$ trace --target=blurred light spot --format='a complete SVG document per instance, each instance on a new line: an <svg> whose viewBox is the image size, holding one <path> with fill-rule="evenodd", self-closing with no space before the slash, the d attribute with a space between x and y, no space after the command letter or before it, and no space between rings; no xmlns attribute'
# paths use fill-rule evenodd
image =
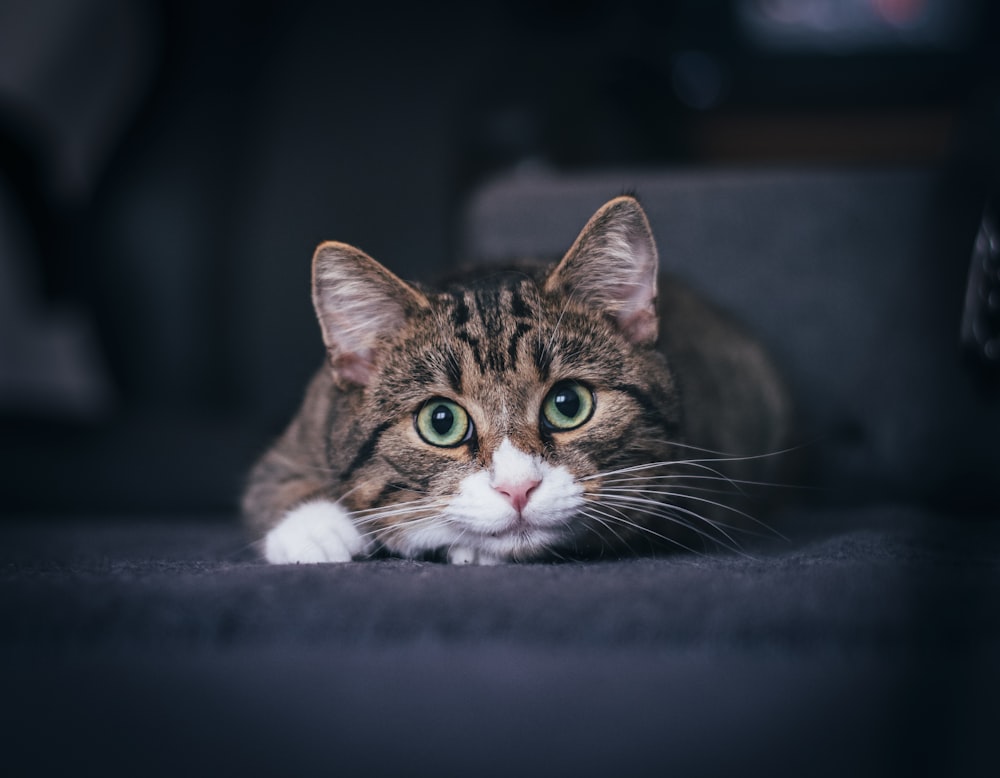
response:
<svg viewBox="0 0 1000 778"><path fill-rule="evenodd" d="M881 17L890 24L899 27L907 27L922 23L927 10L927 0L872 0L872 5Z"/></svg>
<svg viewBox="0 0 1000 778"><path fill-rule="evenodd" d="M753 43L766 49L792 49L810 51L830 51L844 53L859 49L877 49L900 50L917 47L950 48L960 47L974 29L982 10L979 0L735 0L737 28Z"/></svg>

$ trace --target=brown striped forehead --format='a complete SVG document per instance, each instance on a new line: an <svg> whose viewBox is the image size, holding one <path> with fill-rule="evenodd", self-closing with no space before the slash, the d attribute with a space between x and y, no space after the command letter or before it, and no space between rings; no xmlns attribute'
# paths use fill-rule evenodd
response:
<svg viewBox="0 0 1000 778"><path fill-rule="evenodd" d="M469 288L450 290L437 299L442 308L443 326L451 330L456 346L465 358L458 360L459 366L469 365L481 376L500 378L525 368L520 359L530 352L538 351L539 329L544 320L544 304L534 280L519 274L503 274ZM457 383L461 385L466 376L462 375Z"/></svg>
<svg viewBox="0 0 1000 778"><path fill-rule="evenodd" d="M544 293L532 277L519 273L503 273L428 296L430 307L413 319L386 352L382 362L378 389L372 395L393 416L416 412L430 397L443 396L460 403L476 418L478 431L512 434L519 428L536 431L538 410L545 395L558 380L578 380L595 387L622 378L628 362L629 345L607 320L577 307L561 295Z"/></svg>

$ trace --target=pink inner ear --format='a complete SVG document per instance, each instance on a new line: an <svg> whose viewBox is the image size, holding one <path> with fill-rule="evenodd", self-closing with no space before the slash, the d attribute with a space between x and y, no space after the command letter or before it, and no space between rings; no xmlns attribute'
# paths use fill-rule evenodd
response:
<svg viewBox="0 0 1000 778"><path fill-rule="evenodd" d="M365 387L371 379L373 369L373 353L371 349L362 349L357 352L347 352L334 356L331 352L330 359L334 371L343 379Z"/></svg>
<svg viewBox="0 0 1000 778"><path fill-rule="evenodd" d="M328 352L328 359L337 381L365 386L371 382L375 364L375 350L382 347L381 340L400 331L412 311L429 305L426 297L357 248L337 242L325 242L318 247L313 258L313 301Z"/></svg>
<svg viewBox="0 0 1000 778"><path fill-rule="evenodd" d="M630 241L630 253L623 256L622 265L631 269L632 277L623 280L615 291L622 304L617 313L617 319L621 328L633 343L654 343L658 336L658 318L656 309L657 261L655 250L650 251L647 245L639 241Z"/></svg>
<svg viewBox="0 0 1000 778"><path fill-rule="evenodd" d="M654 312L650 310L644 309L619 317L619 325L630 341L636 344L652 344L658 339L658 319Z"/></svg>

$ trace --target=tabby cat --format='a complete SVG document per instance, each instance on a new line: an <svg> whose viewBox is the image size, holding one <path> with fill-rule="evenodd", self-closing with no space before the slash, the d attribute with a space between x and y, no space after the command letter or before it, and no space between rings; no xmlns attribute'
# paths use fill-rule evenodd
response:
<svg viewBox="0 0 1000 778"><path fill-rule="evenodd" d="M313 260L313 298L329 360L312 381L300 410L280 439L253 469L243 503L245 517L271 563L344 562L381 553L477 564L623 554L738 543L736 533L754 524L725 494L760 476L765 454L780 448L788 423L788 403L782 383L761 347L721 312L675 280L658 277L658 254L645 213L635 197L621 196L600 207L561 261L553 266L487 270L436 291L405 283L357 248L330 241L319 246Z"/></svg>

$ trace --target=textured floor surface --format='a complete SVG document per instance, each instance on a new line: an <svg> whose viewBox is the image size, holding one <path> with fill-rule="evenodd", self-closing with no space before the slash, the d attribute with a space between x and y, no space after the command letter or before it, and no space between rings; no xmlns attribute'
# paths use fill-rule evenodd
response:
<svg viewBox="0 0 1000 778"><path fill-rule="evenodd" d="M745 553L468 569L398 560L311 567L272 567L259 563L234 523L183 521L4 525L0 529L0 729L5 733L4 760L21 774L204 774L677 775L854 774L994 775L1000 758L994 735L1000 720L1000 521L947 520L900 507L788 516L781 527L790 540L771 540Z"/></svg>

